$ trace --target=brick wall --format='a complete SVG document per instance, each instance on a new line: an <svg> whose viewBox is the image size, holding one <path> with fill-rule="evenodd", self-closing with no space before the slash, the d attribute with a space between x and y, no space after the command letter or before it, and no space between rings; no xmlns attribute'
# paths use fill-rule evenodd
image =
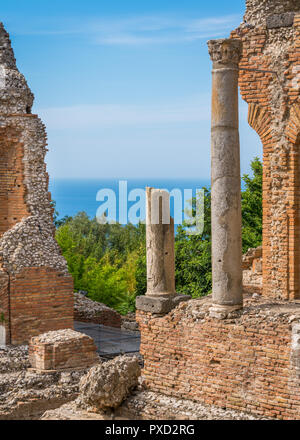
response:
<svg viewBox="0 0 300 440"><path fill-rule="evenodd" d="M145 364L143 374L147 386L150 390L179 398L189 399L194 401L247 412L261 416L274 417L281 419L300 419L300 370L296 364L300 365L300 350L293 352L291 347L292 337L292 326L290 322L297 314L298 323L300 319L300 304L291 306L288 310L285 303L276 305L265 302L261 303L245 299L245 309L234 318L223 321L210 318L207 312L210 305L210 297L203 300L195 300L182 304L166 316L157 316L141 311L136 312L142 336L141 349Z"/></svg>
<svg viewBox="0 0 300 440"><path fill-rule="evenodd" d="M26 269L19 274L11 276L10 281L10 325L11 343L16 345L27 343L31 337L52 330L56 330L68 328L73 328L74 301L73 296L73 281L71 276L57 271L53 269L41 267L43 268L30 268Z"/></svg>
<svg viewBox="0 0 300 440"><path fill-rule="evenodd" d="M0 235L1 235L23 218L28 216L29 214L25 201L25 186L23 182L24 177L23 156L23 147L19 140L20 134L16 128L17 127L11 126L0 127Z"/></svg>
<svg viewBox="0 0 300 440"><path fill-rule="evenodd" d="M1 325L5 326L7 344L19 344L28 343L31 337L46 331L73 327L73 281L67 270L67 265L54 238L54 227L52 223L53 208L50 204L50 196L48 190L48 176L44 159L46 151L46 136L44 127L36 115L0 115L0 313Z"/></svg>
<svg viewBox="0 0 300 440"><path fill-rule="evenodd" d="M259 134L263 147L263 277L263 295L288 299L300 298L299 276L300 272L300 184L299 180L300 172L299 162L300 106L299 92L300 78L299 66L300 62L300 15L296 13L293 26L268 28L265 21L266 15L262 13L265 7L262 3L249 1L246 17L251 17L251 26L242 26L232 33L232 37L243 40L243 57L240 64L241 69L273 70L276 74L248 70L240 72L240 89L242 97L249 105L249 123ZM279 5L285 2L277 2L276 10L281 10Z"/></svg>
<svg viewBox="0 0 300 440"><path fill-rule="evenodd" d="M31 337L46 331L73 327L73 284L66 262L54 237L53 209L48 188L49 178L46 168L45 157L47 150L47 136L45 126L37 115L31 114L34 97L24 77L18 70L9 35L0 22L0 66L2 73L0 92L0 312L1 326L5 325L7 343L17 344L28 343Z"/></svg>

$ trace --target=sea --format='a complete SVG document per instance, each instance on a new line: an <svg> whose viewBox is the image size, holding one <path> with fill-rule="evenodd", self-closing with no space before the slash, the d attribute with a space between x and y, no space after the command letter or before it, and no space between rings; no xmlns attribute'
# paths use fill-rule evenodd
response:
<svg viewBox="0 0 300 440"><path fill-rule="evenodd" d="M186 208L185 203L185 199L196 196L196 192L204 187L210 188L210 179L187 178L185 179L161 179L153 178L127 179L63 179L55 178L50 180L49 188L56 205L56 209L60 219L66 216L74 217L78 212L85 212L92 220L99 212L99 208L112 192L115 196L116 214L116 220L123 224L127 223L130 219L130 215L125 223L124 218L124 197L127 198L125 210L129 211L132 206L137 202L131 200L140 200L139 198L135 199L136 196L147 187L152 187L160 189L167 189L168 191L177 190L177 194L182 194L182 211ZM171 215L174 216L174 205L171 204ZM98 195L101 190L102 198ZM179 219L175 224L180 224ZM140 213L142 218L144 213ZM123 206L123 214L121 211Z"/></svg>

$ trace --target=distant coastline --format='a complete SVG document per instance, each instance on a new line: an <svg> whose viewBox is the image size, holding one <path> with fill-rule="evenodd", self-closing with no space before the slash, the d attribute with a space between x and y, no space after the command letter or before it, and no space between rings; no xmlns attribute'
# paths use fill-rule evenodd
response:
<svg viewBox="0 0 300 440"><path fill-rule="evenodd" d="M59 214L59 218L66 216L73 216L82 211L86 212L90 218L95 218L100 202L96 201L96 194L101 189L108 188L114 190L118 198L118 192L119 180L127 180L125 179L61 179L50 179L49 189L52 195L52 199L56 202L56 209ZM156 188L172 190L176 188L181 190L188 189L193 189L193 196L196 196L196 190L205 187L210 188L210 179L200 179L195 178L177 179L141 178L137 179L127 179L128 185L128 191L138 188L145 189L146 186L151 186Z"/></svg>

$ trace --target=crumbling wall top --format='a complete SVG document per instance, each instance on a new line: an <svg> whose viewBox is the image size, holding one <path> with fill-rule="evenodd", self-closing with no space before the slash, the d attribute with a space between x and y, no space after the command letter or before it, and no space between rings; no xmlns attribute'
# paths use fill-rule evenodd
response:
<svg viewBox="0 0 300 440"><path fill-rule="evenodd" d="M248 24L255 25L265 25L269 17L276 15L292 13L300 13L300 4L299 0L246 0L246 5L247 9L245 14L244 19ZM282 23L288 24L290 19L286 16L287 17L282 17Z"/></svg>
<svg viewBox="0 0 300 440"><path fill-rule="evenodd" d="M1 22L0 23L0 114L26 114L31 113L34 97L23 75L19 71L16 64L16 61L9 36Z"/></svg>

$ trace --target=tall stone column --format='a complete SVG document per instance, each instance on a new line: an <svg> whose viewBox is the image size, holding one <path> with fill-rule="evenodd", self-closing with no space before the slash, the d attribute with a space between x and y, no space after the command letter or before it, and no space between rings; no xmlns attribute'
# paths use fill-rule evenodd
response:
<svg viewBox="0 0 300 440"><path fill-rule="evenodd" d="M147 258L147 296L172 296L176 295L175 286L175 254L174 245L175 241L174 232L174 221L170 214L170 196L167 191L151 188L146 188L146 236Z"/></svg>
<svg viewBox="0 0 300 440"><path fill-rule="evenodd" d="M230 312L243 307L242 282L242 251L241 228L241 194L240 161L239 126L238 101L238 78L239 74L238 67L242 52L242 44L239 40L229 39L208 41L209 52L213 63L212 96L212 117L211 162L212 186L211 190L212 226L212 263L213 285L213 306L211 310L211 315L217 318L226 318Z"/></svg>

